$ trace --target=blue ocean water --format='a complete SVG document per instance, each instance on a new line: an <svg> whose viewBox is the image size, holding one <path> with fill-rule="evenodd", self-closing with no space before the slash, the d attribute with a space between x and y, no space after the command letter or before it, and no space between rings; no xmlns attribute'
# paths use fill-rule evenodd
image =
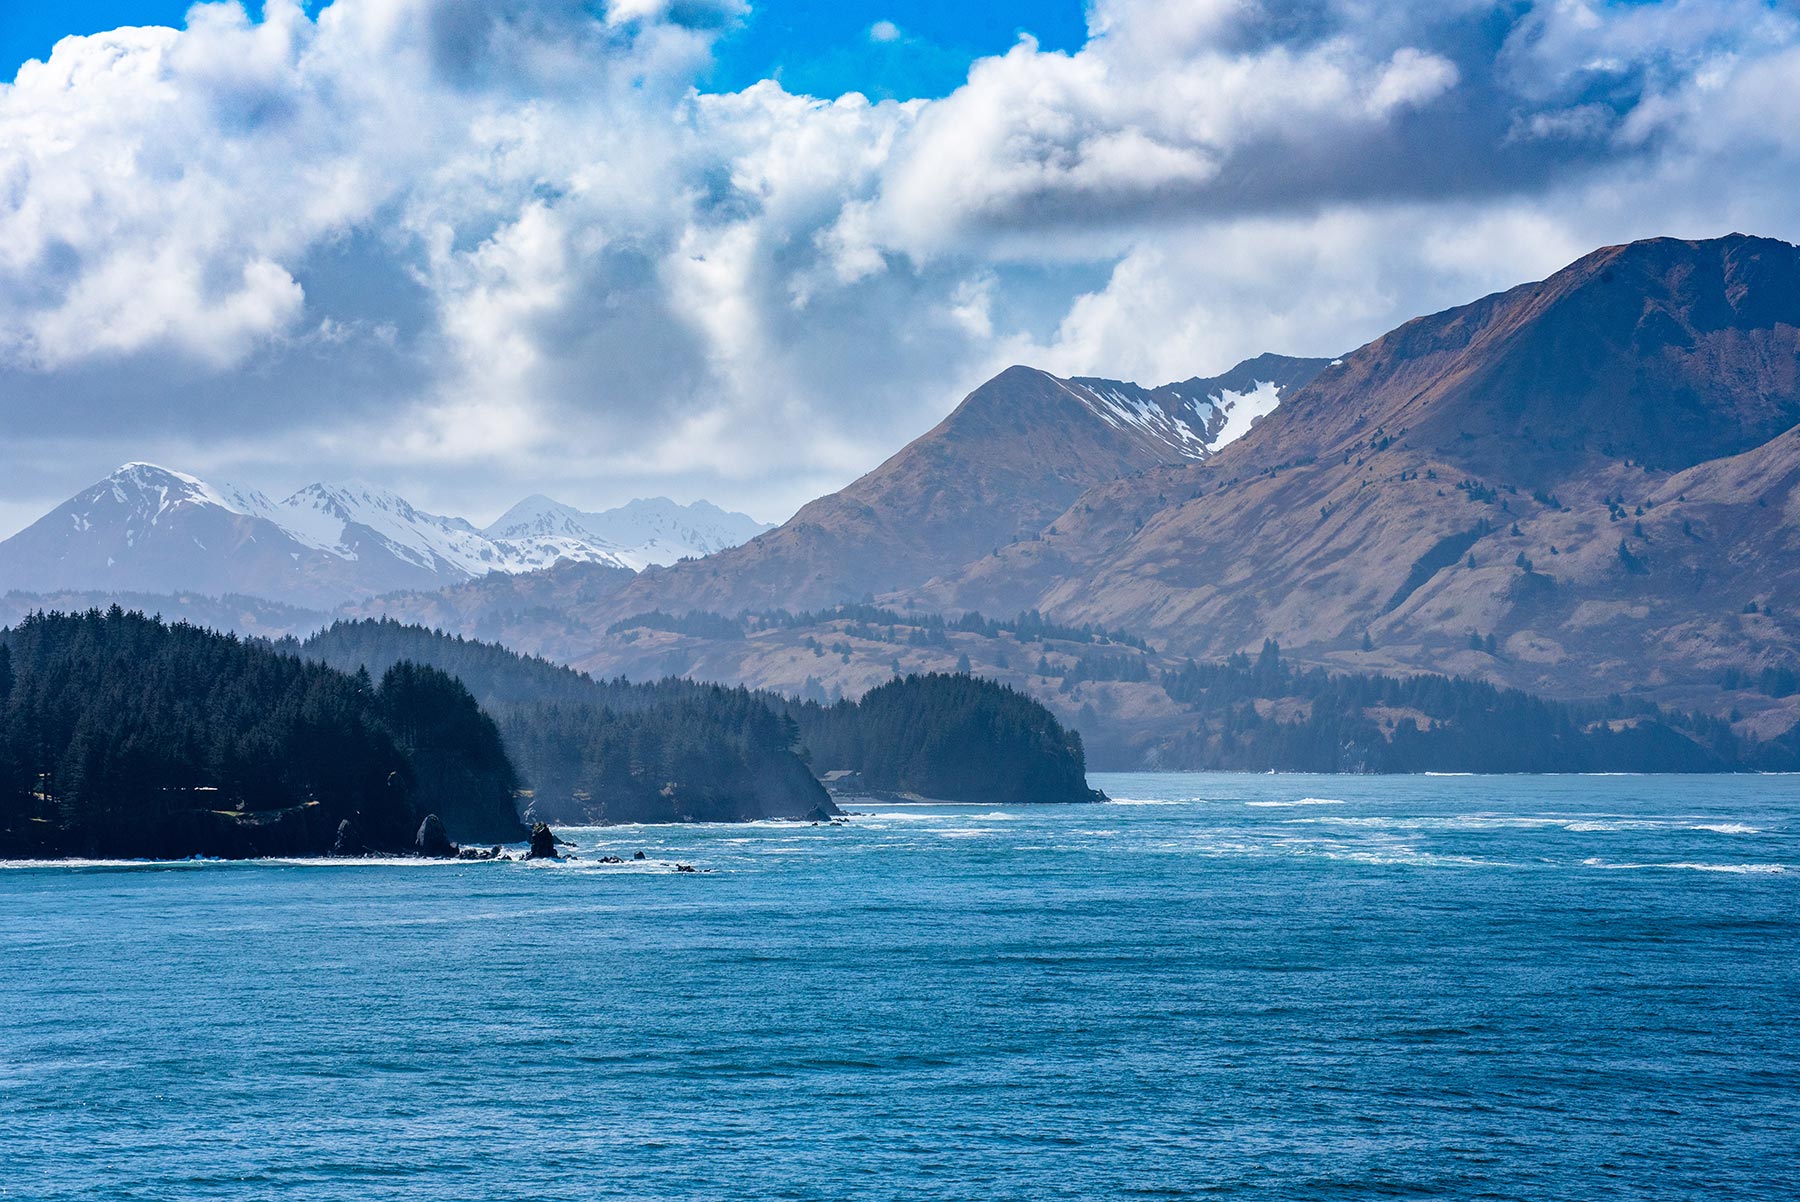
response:
<svg viewBox="0 0 1800 1202"><path fill-rule="evenodd" d="M583 856L646 851L631 864L275 863L0 867L0 1199L134 1199L1187 1198L1793 1199L1800 1189L1800 778L1371 778L1097 775L1116 805L1008 809L874 805L846 826L627 828L572 832Z"/></svg>

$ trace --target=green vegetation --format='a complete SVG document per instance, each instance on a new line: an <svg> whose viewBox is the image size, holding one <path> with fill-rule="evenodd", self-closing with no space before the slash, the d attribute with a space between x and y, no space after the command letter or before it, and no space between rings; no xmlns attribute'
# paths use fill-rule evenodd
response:
<svg viewBox="0 0 1800 1202"><path fill-rule="evenodd" d="M1085 644L1116 644L1147 650L1144 640L1120 631L1112 631L1089 624L1073 627L1048 622L1038 610L1026 611L1011 619L991 619L972 611L952 620L935 613L904 613L867 604L844 604L825 610L796 613L776 610L736 617L698 610L675 615L657 611L638 614L611 624L608 635L626 634L637 629L666 631L726 641L741 639L748 631L767 629L806 629L839 622L847 623L850 637L917 646L948 646L948 633L963 632L990 638L1009 633L1023 643L1048 639Z"/></svg>
<svg viewBox="0 0 1800 1202"><path fill-rule="evenodd" d="M1774 698L1783 698L1800 693L1800 673L1790 666L1767 667L1758 673L1750 674L1734 668L1726 670L1721 676L1721 687L1730 691L1753 690Z"/></svg>
<svg viewBox="0 0 1800 1202"><path fill-rule="evenodd" d="M387 620L338 623L293 649L346 671L384 671L401 662L429 664L458 678L493 716L530 797L528 817L565 822L726 821L832 812L831 802L808 768L860 770L871 787L987 804L1091 799L1080 741L1038 703L1003 686L962 675L912 676L874 689L859 703L798 699L672 678L652 683L604 681L502 648Z"/></svg>
<svg viewBox="0 0 1800 1202"><path fill-rule="evenodd" d="M115 607L107 612L31 615L0 639L0 856L149 857L323 854L333 849L342 822L350 822L355 851L410 849L424 813L440 813L452 839L523 838L512 804L511 771L490 724L459 684L436 673L390 671L377 689L367 674L350 675L187 624L169 624Z"/></svg>
<svg viewBox="0 0 1800 1202"><path fill-rule="evenodd" d="M1189 665L1161 677L1167 695L1195 713L1195 731L1164 749L1164 761L1198 769L1339 772L1697 772L1800 768L1796 749L1780 742L1760 744L1739 739L1724 720L1669 711L1616 697L1593 703L1561 703L1467 679L1425 675L1404 678L1296 669L1282 660L1278 646L1269 641L1255 660L1240 654L1219 665Z"/></svg>
<svg viewBox="0 0 1800 1202"><path fill-rule="evenodd" d="M744 627L740 620L707 611L691 611L678 615L655 610L634 615L613 623L607 629L608 636L638 629L655 630L728 641L741 640L744 636Z"/></svg>
<svg viewBox="0 0 1800 1202"><path fill-rule="evenodd" d="M298 653L346 671L382 672L401 662L427 664L459 679L499 724L501 736L529 794L528 816L538 820L571 823L734 821L773 817L805 817L832 804L798 752L796 727L762 694L672 678L649 684L594 680L584 674L497 646L387 620L338 623L294 648Z"/></svg>
<svg viewBox="0 0 1800 1202"><path fill-rule="evenodd" d="M1005 686L964 675L934 674L908 676L871 689L858 703L790 703L787 708L820 770L854 770L869 789L981 804L1065 803L1101 800L1085 781L1085 756L1079 734L1064 729L1041 704Z"/></svg>

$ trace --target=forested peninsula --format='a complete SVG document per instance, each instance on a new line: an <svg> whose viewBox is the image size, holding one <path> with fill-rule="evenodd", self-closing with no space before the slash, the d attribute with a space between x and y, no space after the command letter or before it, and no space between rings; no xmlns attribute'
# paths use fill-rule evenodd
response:
<svg viewBox="0 0 1800 1202"><path fill-rule="evenodd" d="M986 803L1090 800L1080 740L1035 702L993 683L943 675L897 679L857 703L813 707L770 694L674 679L651 683L600 680L496 646L384 620L340 623L304 642L247 640L184 623L169 623L117 607L74 614L35 614L0 634L0 858L172 858L457 853L456 844L522 841L530 823L582 824L829 819L841 813L814 771L855 772L875 789Z"/></svg>
<svg viewBox="0 0 1800 1202"><path fill-rule="evenodd" d="M430 851L447 849L426 819L436 814L450 839L505 843L526 836L513 803L516 778L493 724L456 679L423 665L395 665L378 682L365 673L347 674L253 643L181 623L172 625L115 607L111 611L30 616L0 638L0 856L175 858L412 852L425 834Z"/></svg>

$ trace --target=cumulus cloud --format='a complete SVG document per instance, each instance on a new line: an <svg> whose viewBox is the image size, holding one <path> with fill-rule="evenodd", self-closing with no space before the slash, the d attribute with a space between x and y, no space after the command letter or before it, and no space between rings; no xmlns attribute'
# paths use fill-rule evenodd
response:
<svg viewBox="0 0 1800 1202"><path fill-rule="evenodd" d="M1087 45L1070 54L1031 41L972 64L965 86L939 101L794 96L771 80L732 95L700 92L715 44L749 13L745 0L340 0L310 16L296 0L269 0L259 21L231 2L195 6L184 30L131 29L67 40L0 90L0 413L14 465L59 455L78 473L152 454L269 483L270 473L381 475L448 509L496 509L526 490L597 504L640 491L706 494L774 516L864 470L1008 361L1158 380L1216 371L1261 350L1337 353L1407 317L1548 271L1597 244L1657 233L1708 235L1738 227L1792 237L1800 133L1777 119L1800 99L1800 27L1790 10L1749 0L1368 3L1364 0L1094 0ZM83 481L12 473L48 498ZM905 36L882 20L870 40Z"/></svg>

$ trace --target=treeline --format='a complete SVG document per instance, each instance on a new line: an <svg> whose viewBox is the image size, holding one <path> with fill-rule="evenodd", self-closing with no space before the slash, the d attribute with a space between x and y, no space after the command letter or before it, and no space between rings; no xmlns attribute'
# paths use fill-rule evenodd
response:
<svg viewBox="0 0 1800 1202"><path fill-rule="evenodd" d="M988 638L1010 633L1021 642L1061 641L1082 644L1114 644L1147 651L1146 641L1123 631L1110 630L1091 624L1070 627L1049 621L1037 610L1024 611L1012 619L991 619L972 611L952 619L933 613L904 613L868 604L842 604L829 609L796 613L779 609L733 617L702 609L675 615L657 610L634 615L611 624L606 632L612 636L638 629L657 630L727 641L743 638L748 631L763 629L804 629L835 622L848 622L847 635L863 639L918 646L948 646L948 633L972 633ZM897 633L904 628L909 632L905 637Z"/></svg>
<svg viewBox="0 0 1800 1202"><path fill-rule="evenodd" d="M338 623L296 647L303 654L345 670L377 670L406 661L432 665L459 678L495 719L529 796L526 817L559 822L729 821L770 817L808 817L835 810L812 770L856 769L871 788L986 804L1090 799L1080 736L1064 730L1041 704L1004 686L963 675L912 676L877 687L859 701L827 705L674 677L651 683L601 680L502 648L388 620Z"/></svg>
<svg viewBox="0 0 1800 1202"><path fill-rule="evenodd" d="M1785 770L1800 766L1791 743L1753 743L1737 737L1725 720L1670 711L1616 697L1592 703L1558 702L1473 680L1432 675L1400 677L1296 669L1282 659L1278 645L1267 641L1258 656L1236 655L1221 664L1189 664L1160 678L1166 693L1196 715L1196 728L1161 748L1163 762L1201 769L1336 772L1391 772L1454 771L1500 773L1634 771L1685 773L1742 770Z"/></svg>
<svg viewBox="0 0 1800 1202"><path fill-rule="evenodd" d="M0 635L0 855L8 857L77 855L156 858L298 854L411 848L424 814L438 812L452 838L498 842L524 836L513 807L514 776L492 724L457 680L428 668L394 668L376 685L368 674L349 674L185 623L168 624L115 606L106 612L32 615Z"/></svg>
<svg viewBox="0 0 1800 1202"><path fill-rule="evenodd" d="M795 613L780 609L751 615L745 620L758 628L794 629L841 621L851 623L848 634L876 641L901 642L896 632L901 627L935 633L962 632L993 638L1007 632L1023 643L1053 640L1085 644L1115 644L1146 650L1148 645L1142 639L1123 631L1110 630L1091 624L1070 627L1049 621L1036 609L1024 611L1012 619L991 619L973 610L953 619L934 613L904 613L868 604L845 604L824 610ZM886 628L885 634L875 628Z"/></svg>
<svg viewBox="0 0 1800 1202"><path fill-rule="evenodd" d="M658 610L640 613L612 623L607 629L607 634L614 635L641 629L669 632L724 641L742 640L745 634L742 620L708 611L691 611L680 614L673 614Z"/></svg>
<svg viewBox="0 0 1800 1202"><path fill-rule="evenodd" d="M870 690L859 702L840 701L832 705L793 701L786 706L817 769L855 771L868 789L993 805L1082 802L1101 799L1085 782L1085 755L1079 733L1064 729L1043 705L1001 684L964 675L934 673L902 677Z"/></svg>
<svg viewBox="0 0 1800 1202"><path fill-rule="evenodd" d="M1777 666L1765 668L1752 674L1736 668L1728 669L1721 676L1721 687L1728 691L1753 690L1774 698L1784 698L1800 692L1800 673L1790 667Z"/></svg>
<svg viewBox="0 0 1800 1202"><path fill-rule="evenodd" d="M773 817L806 817L833 807L799 753L796 726L767 697L744 690L671 678L659 682L597 681L584 674L497 646L383 619L338 623L293 648L299 653L342 670L379 672L400 662L428 664L461 680L498 724L509 757L521 775L528 818L563 823L734 821Z"/></svg>

